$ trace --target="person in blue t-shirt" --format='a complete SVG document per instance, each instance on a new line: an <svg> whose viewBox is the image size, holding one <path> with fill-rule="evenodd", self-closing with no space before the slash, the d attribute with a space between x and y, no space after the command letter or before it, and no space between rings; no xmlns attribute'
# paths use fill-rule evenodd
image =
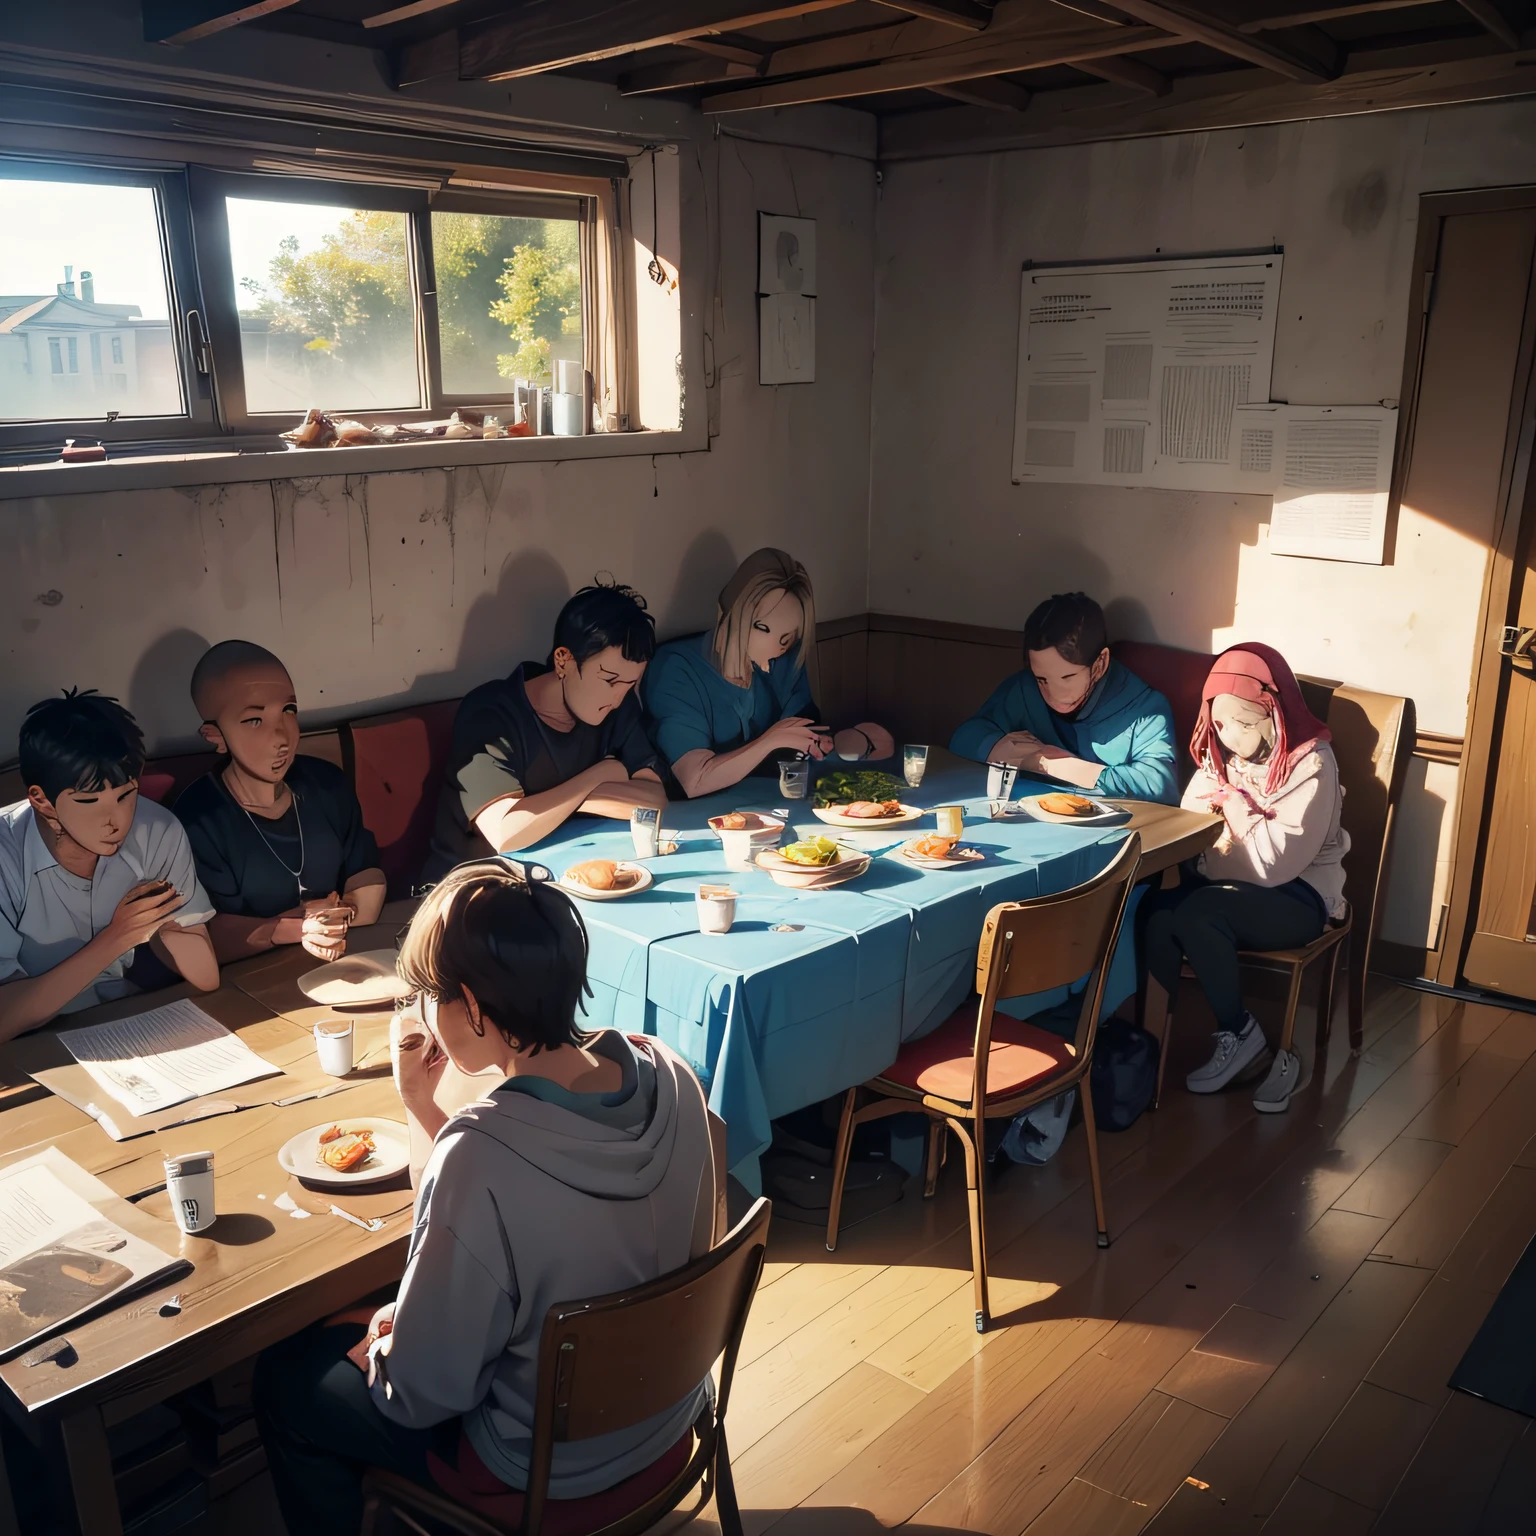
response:
<svg viewBox="0 0 1536 1536"><path fill-rule="evenodd" d="M642 694L650 736L689 799L726 789L779 755L799 753L820 760L834 750L844 759L885 759L894 753L894 740L885 728L870 721L833 733L820 720L807 664L815 642L814 597L806 569L781 549L762 548L746 558L720 594L715 629L667 643L658 650L643 683Z"/></svg>
<svg viewBox="0 0 1536 1536"><path fill-rule="evenodd" d="M1166 699L1109 656L1103 609L1082 592L1055 595L1035 608L1026 623L1024 637L1027 668L1002 683L977 713L953 734L951 751L979 761L1006 763L1091 793L1178 804L1172 712Z"/></svg>

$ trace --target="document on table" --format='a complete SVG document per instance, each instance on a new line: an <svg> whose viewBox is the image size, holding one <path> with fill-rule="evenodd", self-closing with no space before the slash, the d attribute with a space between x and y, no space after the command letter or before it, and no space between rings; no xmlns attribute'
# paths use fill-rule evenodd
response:
<svg viewBox="0 0 1536 1536"><path fill-rule="evenodd" d="M1245 402L1268 401L1283 258L1275 254L1026 268L1023 277L1012 479L1023 481L1108 484L1210 491L1271 490L1240 471L1236 412Z"/></svg>
<svg viewBox="0 0 1536 1536"><path fill-rule="evenodd" d="M1269 475L1274 496L1268 548L1274 554L1380 564L1383 558L1398 417L1397 409L1377 406L1300 406L1274 404L1242 407L1236 413L1243 462L1253 473Z"/></svg>
<svg viewBox="0 0 1536 1536"><path fill-rule="evenodd" d="M60 1041L103 1089L136 1118L277 1073L280 1069L255 1054L240 1039L187 998L115 1021L60 1032Z"/></svg>
<svg viewBox="0 0 1536 1536"><path fill-rule="evenodd" d="M136 1290L184 1264L126 1230L108 1214L115 1205L127 1209L108 1188L53 1147L0 1171L0 1358L131 1288Z"/></svg>

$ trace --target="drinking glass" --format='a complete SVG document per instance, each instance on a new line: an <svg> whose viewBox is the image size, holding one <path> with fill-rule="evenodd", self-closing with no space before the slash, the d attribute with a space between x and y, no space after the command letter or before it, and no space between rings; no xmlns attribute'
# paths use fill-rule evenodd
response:
<svg viewBox="0 0 1536 1536"><path fill-rule="evenodd" d="M913 788L920 787L925 773L929 750L928 745L907 744L903 750L903 772L906 783Z"/></svg>
<svg viewBox="0 0 1536 1536"><path fill-rule="evenodd" d="M802 759L782 762L779 767L780 793L786 798L792 800L803 800L808 795L810 767L808 760Z"/></svg>
<svg viewBox="0 0 1536 1536"><path fill-rule="evenodd" d="M1006 801L1011 799L1018 770L1015 766L991 761L988 765L987 795L989 800Z"/></svg>
<svg viewBox="0 0 1536 1536"><path fill-rule="evenodd" d="M632 839L636 857L642 859L656 857L660 828L658 809L650 807L637 807L632 811L631 822Z"/></svg>
<svg viewBox="0 0 1536 1536"><path fill-rule="evenodd" d="M941 836L957 838L963 837L963 807L956 805L938 807L935 813L937 831Z"/></svg>

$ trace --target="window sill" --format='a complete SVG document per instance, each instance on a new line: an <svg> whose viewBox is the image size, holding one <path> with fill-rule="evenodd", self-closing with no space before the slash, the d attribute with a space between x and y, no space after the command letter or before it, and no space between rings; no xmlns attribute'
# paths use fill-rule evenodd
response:
<svg viewBox="0 0 1536 1536"><path fill-rule="evenodd" d="M136 455L124 445L108 460L85 463L52 462L0 465L0 501L36 497L261 481L301 479L478 466L708 451L707 425L700 412L697 420L672 431L645 430L584 436L446 440L307 450L240 448L236 439L201 440L167 448L153 455Z"/></svg>

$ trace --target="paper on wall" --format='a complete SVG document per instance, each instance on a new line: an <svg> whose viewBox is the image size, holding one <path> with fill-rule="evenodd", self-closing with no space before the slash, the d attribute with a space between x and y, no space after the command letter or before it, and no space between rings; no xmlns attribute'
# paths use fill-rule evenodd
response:
<svg viewBox="0 0 1536 1536"><path fill-rule="evenodd" d="M1268 548L1274 554L1382 564L1397 427L1397 409L1377 406L1295 406L1274 404L1241 408L1236 414L1241 457L1255 468L1266 465L1274 496Z"/></svg>
<svg viewBox="0 0 1536 1536"><path fill-rule="evenodd" d="M277 1073L280 1069L255 1054L243 1041L186 998L119 1020L60 1032L59 1039L104 1091L137 1117Z"/></svg>
<svg viewBox="0 0 1536 1536"><path fill-rule="evenodd" d="M1236 410L1246 402L1268 401L1282 264L1279 253L1259 255L1025 269L1023 277L1013 479L1217 491L1271 488L1239 473Z"/></svg>

